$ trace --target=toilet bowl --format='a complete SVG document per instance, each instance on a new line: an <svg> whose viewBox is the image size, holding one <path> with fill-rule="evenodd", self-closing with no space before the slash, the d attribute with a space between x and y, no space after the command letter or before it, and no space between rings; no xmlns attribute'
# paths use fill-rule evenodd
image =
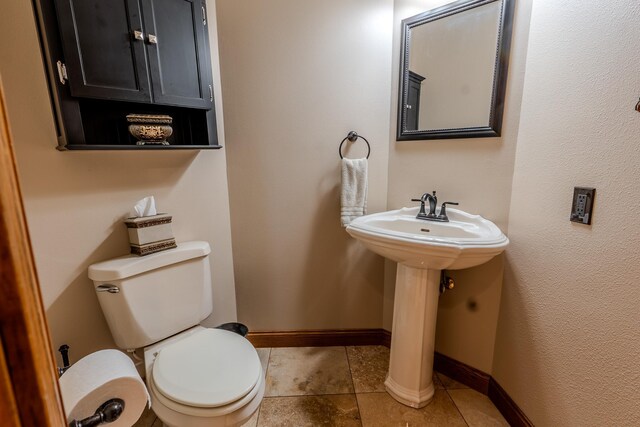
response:
<svg viewBox="0 0 640 427"><path fill-rule="evenodd" d="M242 337L232 332L198 326L144 349L147 385L152 401L152 409L168 427L196 427L231 426L240 425L249 419L258 408L264 394L265 383L264 374L257 353L251 344Z"/></svg>
<svg viewBox="0 0 640 427"><path fill-rule="evenodd" d="M141 257L130 255L94 264L89 269L89 277L93 280L96 293L111 332L118 347L130 351L143 347L147 387L151 398L152 410L165 425L171 427L198 427L239 426L248 420L258 409L264 395L265 383L264 373L256 350L246 338L230 331L203 327L198 324L212 313L212 288L209 259L210 247L207 242L186 242L173 249Z"/></svg>

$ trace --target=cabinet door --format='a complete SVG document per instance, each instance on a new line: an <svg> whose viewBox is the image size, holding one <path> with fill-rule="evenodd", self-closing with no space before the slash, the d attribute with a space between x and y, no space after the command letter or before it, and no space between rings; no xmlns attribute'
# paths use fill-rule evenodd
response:
<svg viewBox="0 0 640 427"><path fill-rule="evenodd" d="M419 117L420 97L421 87L420 83L415 81L409 80L406 109L406 130L410 130L414 131L419 129Z"/></svg>
<svg viewBox="0 0 640 427"><path fill-rule="evenodd" d="M149 79L143 40L137 39L133 31L142 31L142 17L138 0L56 0L60 29L71 92L72 96L146 102L151 100Z"/></svg>
<svg viewBox="0 0 640 427"><path fill-rule="evenodd" d="M419 117L420 119L421 87L421 83L426 78L412 71L409 71L409 75L407 93L407 103L404 107L406 110L406 119L405 130L410 131L420 130Z"/></svg>
<svg viewBox="0 0 640 427"><path fill-rule="evenodd" d="M142 0L148 54L154 102L158 104L172 105L207 109L212 107L211 69L207 46L205 6L200 0Z"/></svg>

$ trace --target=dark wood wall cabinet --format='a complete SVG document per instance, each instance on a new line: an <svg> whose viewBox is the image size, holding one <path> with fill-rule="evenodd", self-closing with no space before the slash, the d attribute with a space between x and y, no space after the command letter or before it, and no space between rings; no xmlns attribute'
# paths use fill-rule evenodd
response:
<svg viewBox="0 0 640 427"><path fill-rule="evenodd" d="M35 0L41 36L42 47L56 119L60 149L189 149L220 148L217 138L209 41L207 27L206 4L204 0ZM173 134L167 139L168 145L153 144L139 145L129 131L128 114L168 115L172 118Z"/></svg>
<svg viewBox="0 0 640 427"><path fill-rule="evenodd" d="M419 130L420 105L421 98L421 84L426 78L412 71L409 71L408 82L408 88L406 110L406 130Z"/></svg>

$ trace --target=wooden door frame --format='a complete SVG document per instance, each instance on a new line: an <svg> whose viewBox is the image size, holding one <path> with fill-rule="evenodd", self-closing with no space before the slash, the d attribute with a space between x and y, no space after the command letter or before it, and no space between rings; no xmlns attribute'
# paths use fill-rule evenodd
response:
<svg viewBox="0 0 640 427"><path fill-rule="evenodd" d="M15 158L3 90L0 83L0 417L3 426L26 426L61 427L66 425L56 368L31 247L17 175Z"/></svg>

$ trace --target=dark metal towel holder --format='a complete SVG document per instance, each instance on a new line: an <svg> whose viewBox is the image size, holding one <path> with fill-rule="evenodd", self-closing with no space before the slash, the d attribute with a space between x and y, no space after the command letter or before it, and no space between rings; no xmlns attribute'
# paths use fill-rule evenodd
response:
<svg viewBox="0 0 640 427"><path fill-rule="evenodd" d="M341 159L343 159L342 150L343 145L346 140L349 140L350 142L354 142L359 138L363 139L367 145L368 149L367 155L366 158L368 159L370 155L371 149L370 145L367 139L362 136L357 134L358 133L354 131L350 131L347 136L347 137L344 138L340 144L339 149L339 154Z"/></svg>

